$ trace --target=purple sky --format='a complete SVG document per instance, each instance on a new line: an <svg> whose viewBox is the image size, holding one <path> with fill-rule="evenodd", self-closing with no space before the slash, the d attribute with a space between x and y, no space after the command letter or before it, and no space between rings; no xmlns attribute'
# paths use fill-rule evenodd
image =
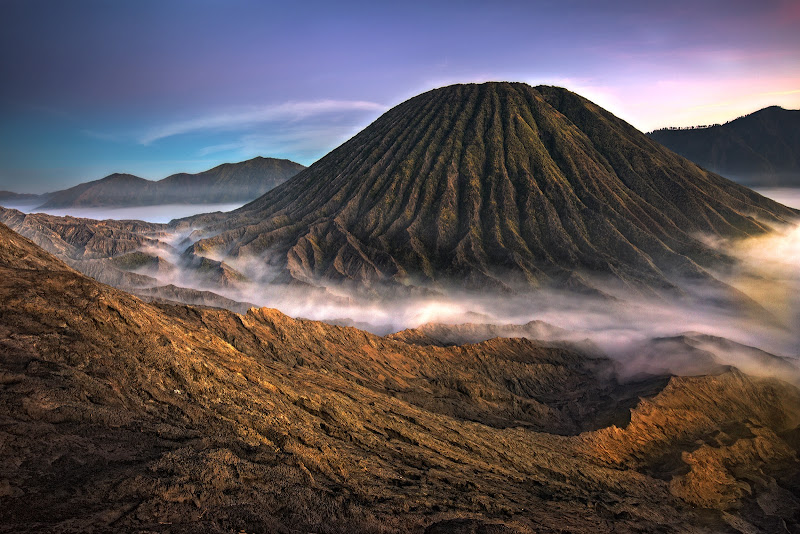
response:
<svg viewBox="0 0 800 534"><path fill-rule="evenodd" d="M308 165L368 124L387 108L430 88L458 82L504 80L557 84L584 95L645 131L662 126L722 122L773 104L800 109L800 1L717 1L628 2L564 1L540 2L257 2L241 0L94 0L0 0L0 188L23 192L45 192L120 171L158 179L173 172L203 170L225 161L239 161L257 155L285 157Z"/></svg>

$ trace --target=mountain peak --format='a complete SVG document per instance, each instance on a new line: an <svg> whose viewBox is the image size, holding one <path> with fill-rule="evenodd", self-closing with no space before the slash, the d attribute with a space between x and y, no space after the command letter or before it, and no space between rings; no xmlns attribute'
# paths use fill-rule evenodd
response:
<svg viewBox="0 0 800 534"><path fill-rule="evenodd" d="M139 177L131 174L125 173L112 173L99 180L102 181L149 181L144 178Z"/></svg>
<svg viewBox="0 0 800 534"><path fill-rule="evenodd" d="M765 232L771 222L783 222L795 216L793 211L702 169L658 145L636 129L586 99L563 88L492 81L482 84L459 84L431 90L390 109L367 128L292 179L205 230L214 236L196 243L196 252L214 249L223 254L261 256L269 249L271 262L295 279L310 283L358 282L361 287L385 282L407 286L440 286L453 283L478 288L534 287L600 275L654 287L670 287L670 272L701 277L701 266L720 258L695 236L739 237Z"/></svg>

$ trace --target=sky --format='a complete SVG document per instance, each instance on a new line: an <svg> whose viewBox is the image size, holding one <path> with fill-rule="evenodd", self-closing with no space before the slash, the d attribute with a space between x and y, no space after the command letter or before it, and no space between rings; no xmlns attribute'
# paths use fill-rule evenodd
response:
<svg viewBox="0 0 800 534"><path fill-rule="evenodd" d="M276 2L241 0L0 0L0 190L42 193L123 171L156 180L175 172L199 172L223 162L241 161L258 155L286 158L308 165L349 138L394 105L426 90L454 83L503 80L564 86L590 99L644 131L666 126L683 126L723 122L770 105L800 109L800 1L561 1L355 2Z"/></svg>

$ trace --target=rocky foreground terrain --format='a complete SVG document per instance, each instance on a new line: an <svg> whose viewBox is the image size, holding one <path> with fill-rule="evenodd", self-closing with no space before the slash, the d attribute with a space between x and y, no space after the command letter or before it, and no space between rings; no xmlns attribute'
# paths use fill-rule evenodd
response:
<svg viewBox="0 0 800 534"><path fill-rule="evenodd" d="M424 334L380 337L352 328L292 319L272 309L252 309L242 315L219 309L145 302L80 274L18 234L0 226L0 532L592 532L800 532L800 390L781 380L754 377L730 367L694 377L650 376L622 383L613 361L569 347L521 339L496 338L469 345L422 341Z"/></svg>

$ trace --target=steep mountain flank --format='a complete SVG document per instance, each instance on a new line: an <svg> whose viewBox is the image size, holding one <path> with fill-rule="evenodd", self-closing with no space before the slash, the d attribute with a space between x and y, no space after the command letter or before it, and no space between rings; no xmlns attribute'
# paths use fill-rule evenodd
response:
<svg viewBox="0 0 800 534"><path fill-rule="evenodd" d="M750 186L800 186L800 110L787 110L774 105L721 125L683 129L666 128L648 133L651 138L705 168Z"/></svg>
<svg viewBox="0 0 800 534"><path fill-rule="evenodd" d="M96 220L67 216L61 217L44 214L27 214L16 210L0 208L0 222L32 240L49 252L62 258L79 259L97 259L131 253L146 247L159 247L159 239L167 235L168 226L162 224L131 220Z"/></svg>
<svg viewBox="0 0 800 534"><path fill-rule="evenodd" d="M450 283L481 289L543 286L586 288L584 277L610 277L641 288L673 288L676 278L707 278L702 267L726 260L704 243L701 234L732 239L757 234L796 217L798 213L699 167L662 147L634 128L584 98L560 88L512 83L449 86L424 93L391 109L362 132L284 184L229 215L199 216L189 222L206 228L205 238L193 245L193 253L262 257L285 278L311 283L348 283L360 288L381 284L442 287Z"/></svg>
<svg viewBox="0 0 800 534"><path fill-rule="evenodd" d="M44 209L85 207L127 207L169 204L195 204L237 202L246 202L254 199L298 173L306 167L288 160L258 157L239 163L227 163L197 174L179 173L157 181L151 181L128 174L113 174L99 180L83 183L68 189L47 194L47 201L38 208Z"/></svg>
<svg viewBox="0 0 800 534"><path fill-rule="evenodd" d="M750 377L732 369L717 376L663 379L660 384L622 384L616 379L612 362L526 340L496 339L472 345L444 347L410 345L350 328L292 319L272 309L253 309L244 315L214 309L147 303L77 273L24 238L0 225L0 526L3 532L147 531L164 532L462 532L468 529L491 532L795 532L800 526L798 462L800 391L785 382ZM636 403L630 419L619 416Z"/></svg>

